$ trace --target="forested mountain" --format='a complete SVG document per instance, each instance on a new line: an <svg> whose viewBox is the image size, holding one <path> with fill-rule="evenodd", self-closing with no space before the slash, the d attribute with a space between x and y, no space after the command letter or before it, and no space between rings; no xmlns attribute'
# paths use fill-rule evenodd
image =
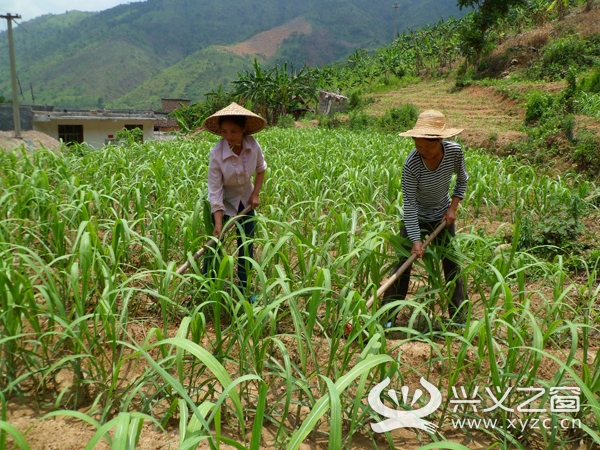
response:
<svg viewBox="0 0 600 450"><path fill-rule="evenodd" d="M255 57L267 64L287 61L297 66L325 64L344 57L357 48L374 48L389 42L394 34L395 18L397 31L412 28L444 18L461 15L455 0L399 0L397 10L392 1L355 0L305 0L301 2L278 0L149 0L119 6L97 13L84 13L73 11L59 15L46 15L17 25L14 34L22 103L50 104L60 107L98 107L159 108L161 97L189 98L193 101L202 101L204 94L235 78L238 71L250 67ZM0 95L11 99L6 31L0 34Z"/></svg>

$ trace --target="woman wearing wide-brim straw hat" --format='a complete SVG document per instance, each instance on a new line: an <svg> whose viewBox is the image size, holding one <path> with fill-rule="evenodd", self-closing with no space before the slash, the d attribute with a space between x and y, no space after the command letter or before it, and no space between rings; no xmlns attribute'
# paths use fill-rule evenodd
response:
<svg viewBox="0 0 600 450"><path fill-rule="evenodd" d="M250 135L254 134L265 128L266 124L266 120L260 116L234 102L228 106L218 111L207 118L203 124L204 129L212 133L221 136L220 128L221 129L219 122L223 116L239 116L246 117L246 121L244 135Z"/></svg>
<svg viewBox="0 0 600 450"><path fill-rule="evenodd" d="M455 281L455 288L448 308L450 317L456 323L463 323L467 305L467 296L460 273L460 268L451 248L451 240L455 235L456 212L460 202L465 196L468 178L463 151L459 143L444 140L457 135L464 129L448 127L443 113L435 110L427 110L420 114L413 128L398 135L413 138L415 147L406 158L402 169L403 215L403 222L400 233L401 237L406 238L406 249L420 259L424 254L421 233L431 233L445 219L447 227L431 242L444 248L442 254L442 261L446 282ZM384 294L383 305L396 300L404 300L408 291L410 279L410 266ZM450 183L455 173L456 179L451 198L449 194ZM403 258L394 269L395 272L409 258ZM390 326L396 316L392 315L390 321L385 325Z"/></svg>
<svg viewBox="0 0 600 450"><path fill-rule="evenodd" d="M251 135L260 131L266 126L266 120L236 103L231 104L207 118L203 124L204 129L223 138L212 149L209 156L208 183L208 198L213 216L214 226L213 235L217 236L221 234L224 222L239 214L248 205L253 209L239 221L244 234L238 236L238 286L246 291L247 283L246 257L253 258L253 245L246 241L254 236L254 210L260 203L259 196L263 183L267 166L259 143ZM205 273L213 269L214 257L210 254L205 260L204 269Z"/></svg>

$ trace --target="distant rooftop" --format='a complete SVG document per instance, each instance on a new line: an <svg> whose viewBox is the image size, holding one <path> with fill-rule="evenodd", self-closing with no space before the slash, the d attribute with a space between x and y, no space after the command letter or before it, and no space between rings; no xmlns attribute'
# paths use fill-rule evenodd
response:
<svg viewBox="0 0 600 450"><path fill-rule="evenodd" d="M126 119L131 120L135 119L142 120L158 120L163 119L166 115L165 113L157 112L150 110L109 109L81 109L59 108L44 106L39 107L35 105L31 107L35 115L35 121L46 121L54 119L93 120L111 120Z"/></svg>

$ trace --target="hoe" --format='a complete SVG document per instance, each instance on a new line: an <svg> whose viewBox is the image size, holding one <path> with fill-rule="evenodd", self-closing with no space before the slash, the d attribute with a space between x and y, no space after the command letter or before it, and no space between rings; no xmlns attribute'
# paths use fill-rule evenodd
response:
<svg viewBox="0 0 600 450"><path fill-rule="evenodd" d="M222 231L221 236L228 232L235 224L243 216L250 212L252 209L251 205L248 205L236 216L230 219L225 225ZM198 259L205 253L207 249L214 246L217 241L215 239L211 239L192 256L194 261ZM189 259L177 268L176 274L180 275L184 273L191 265L191 261Z"/></svg>
<svg viewBox="0 0 600 450"><path fill-rule="evenodd" d="M230 219L225 225L221 233L221 237L222 236L231 229L240 218L252 210L251 204L249 205L241 211L238 215ZM194 262L199 259L206 251L209 248L214 246L217 241L216 239L211 239L191 257ZM180 275L184 273L191 265L191 260L189 259L177 268L176 274ZM158 291L152 289L150 296L156 299L159 297Z"/></svg>
<svg viewBox="0 0 600 450"><path fill-rule="evenodd" d="M417 254L412 254L398 270L383 284L379 288L376 293L370 298L366 304L367 309L371 308L376 298L380 298L389 288L406 270L417 258ZM443 220L437 227L428 237L423 244L423 249L425 249L446 226L446 220ZM349 336L353 328L352 322L349 322L345 327L344 333L347 338Z"/></svg>

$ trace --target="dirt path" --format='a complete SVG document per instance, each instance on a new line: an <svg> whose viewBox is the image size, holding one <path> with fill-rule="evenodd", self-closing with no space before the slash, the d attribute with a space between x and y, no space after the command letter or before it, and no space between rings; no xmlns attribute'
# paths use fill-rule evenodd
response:
<svg viewBox="0 0 600 450"><path fill-rule="evenodd" d="M418 107L421 111L427 109L436 109L441 111L446 115L449 122L448 126L464 128L461 138L468 146L477 147L501 146L516 140L524 139L526 135L522 130L525 114L524 108L516 101L499 94L491 87L484 87L472 85L455 92L451 91L454 86L454 82L443 80L439 81L420 82L391 92L374 95L375 101L368 109L368 114L381 115L388 109L409 103Z"/></svg>

